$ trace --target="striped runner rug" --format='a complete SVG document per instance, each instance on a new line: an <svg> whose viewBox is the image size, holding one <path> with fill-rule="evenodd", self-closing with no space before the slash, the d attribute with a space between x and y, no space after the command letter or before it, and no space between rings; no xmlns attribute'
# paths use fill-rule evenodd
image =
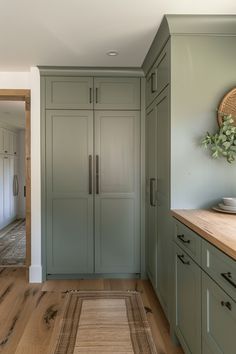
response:
<svg viewBox="0 0 236 354"><path fill-rule="evenodd" d="M56 354L69 354L102 353L106 354L110 353L137 354L153 354L157 353L140 294L134 291L74 291L67 293L64 311L55 343L53 350L49 352Z"/></svg>

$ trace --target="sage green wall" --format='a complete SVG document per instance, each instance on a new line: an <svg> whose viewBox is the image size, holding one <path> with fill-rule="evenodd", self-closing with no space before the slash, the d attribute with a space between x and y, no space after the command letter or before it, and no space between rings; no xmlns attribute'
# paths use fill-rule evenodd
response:
<svg viewBox="0 0 236 354"><path fill-rule="evenodd" d="M236 68L235 64L236 52L236 37L203 35L171 35L171 42L171 172L171 208L198 208L212 206L223 196L236 196L236 163L230 166L225 159L213 161L208 151L203 149L200 145L201 138L207 131L213 132L217 129L216 112L219 102L226 92L236 85Z"/></svg>

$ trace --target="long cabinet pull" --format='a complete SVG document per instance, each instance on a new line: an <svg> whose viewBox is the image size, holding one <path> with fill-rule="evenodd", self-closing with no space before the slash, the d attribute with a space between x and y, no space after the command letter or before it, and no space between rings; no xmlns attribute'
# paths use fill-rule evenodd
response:
<svg viewBox="0 0 236 354"><path fill-rule="evenodd" d="M154 207L156 206L155 199L155 189L154 191L155 183L156 179L154 178L150 178L150 205Z"/></svg>
<svg viewBox="0 0 236 354"><path fill-rule="evenodd" d="M95 93L95 100L97 104L98 102L98 89L96 86Z"/></svg>
<svg viewBox="0 0 236 354"><path fill-rule="evenodd" d="M233 282L231 273L229 272L225 273L221 273L221 276L235 288L236 288L236 284Z"/></svg>
<svg viewBox="0 0 236 354"><path fill-rule="evenodd" d="M92 101L92 88L89 88L89 102L91 105Z"/></svg>
<svg viewBox="0 0 236 354"><path fill-rule="evenodd" d="M100 156L96 155L96 194L99 194L99 157Z"/></svg>
<svg viewBox="0 0 236 354"><path fill-rule="evenodd" d="M189 261L185 261L184 259L184 255L183 254L181 255L177 255L177 256L183 264L188 265L191 263Z"/></svg>
<svg viewBox="0 0 236 354"><path fill-rule="evenodd" d="M151 75L151 93L155 93L156 92L156 88L154 88L154 79L156 74L154 71Z"/></svg>
<svg viewBox="0 0 236 354"><path fill-rule="evenodd" d="M89 155L89 194L92 194L92 155Z"/></svg>

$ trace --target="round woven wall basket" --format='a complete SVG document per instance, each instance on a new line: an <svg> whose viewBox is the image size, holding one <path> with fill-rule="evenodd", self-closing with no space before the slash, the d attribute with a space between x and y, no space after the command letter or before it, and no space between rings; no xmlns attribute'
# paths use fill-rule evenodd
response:
<svg viewBox="0 0 236 354"><path fill-rule="evenodd" d="M225 115L230 115L231 113L233 120L234 118L234 124L236 127L236 88L234 88L228 92L224 97L221 102L218 109L218 113L217 118L219 126L222 124L224 114Z"/></svg>

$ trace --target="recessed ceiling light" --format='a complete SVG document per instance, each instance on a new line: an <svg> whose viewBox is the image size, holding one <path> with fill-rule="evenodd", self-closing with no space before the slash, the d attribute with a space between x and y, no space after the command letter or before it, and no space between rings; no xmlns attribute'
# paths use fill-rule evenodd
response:
<svg viewBox="0 0 236 354"><path fill-rule="evenodd" d="M108 56L117 56L119 54L118 51L115 50L111 50L106 53Z"/></svg>

